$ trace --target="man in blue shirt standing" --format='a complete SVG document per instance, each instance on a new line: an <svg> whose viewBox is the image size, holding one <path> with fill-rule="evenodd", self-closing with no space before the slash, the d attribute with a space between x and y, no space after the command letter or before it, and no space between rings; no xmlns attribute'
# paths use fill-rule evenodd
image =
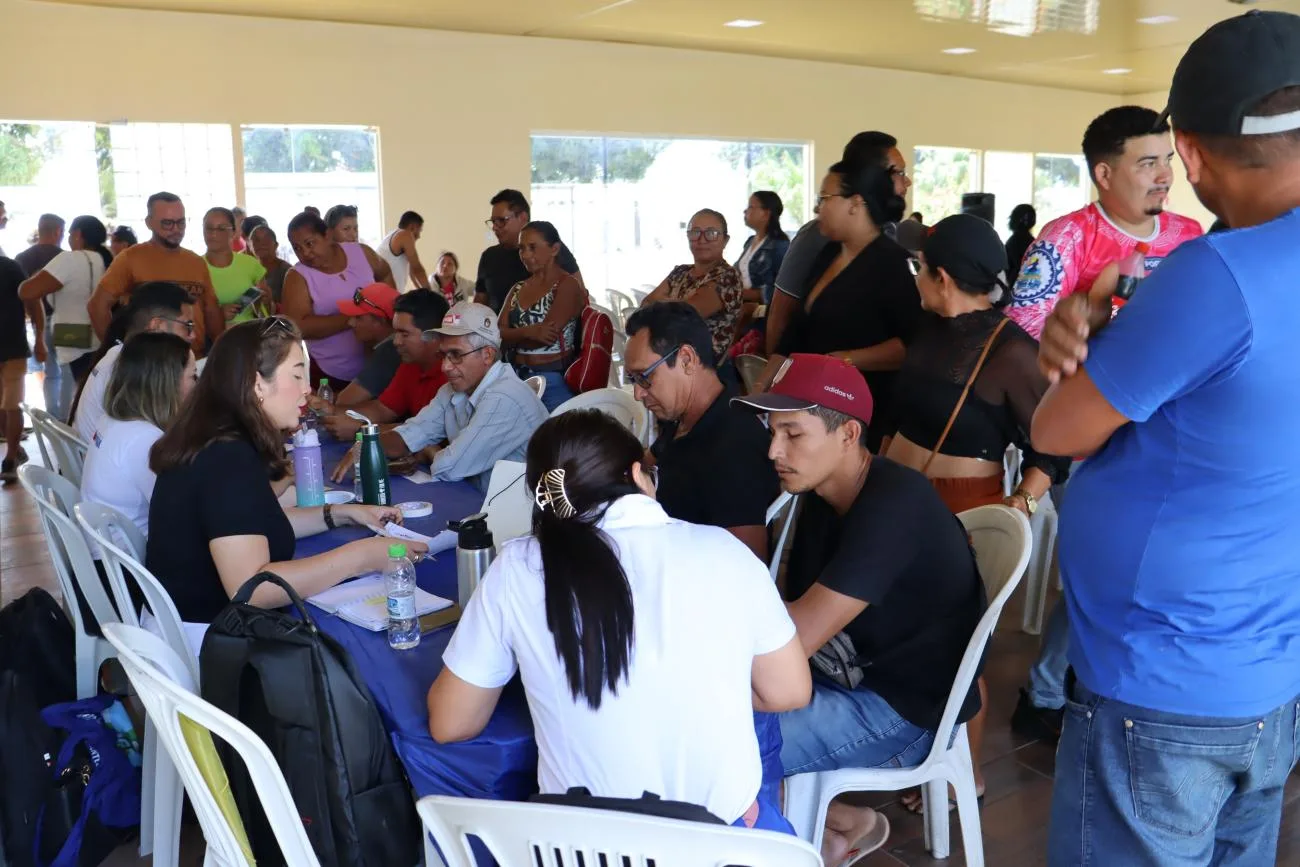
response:
<svg viewBox="0 0 1300 867"><path fill-rule="evenodd" d="M1056 383L1033 419L1032 444L1044 453L1093 455L1075 475L1060 522L1060 556L1070 620L1068 700L1057 760L1049 850L1050 865L1263 865L1275 861L1284 784L1296 758L1300 705L1300 548L1293 535L1300 520L1300 367L1295 358L1296 287L1300 258L1300 15L1256 11L1214 25L1189 48L1175 72L1167 111L1178 151L1199 199L1234 230L1187 242L1166 259L1111 322L1109 304L1074 295L1057 306L1043 332L1039 362Z"/></svg>

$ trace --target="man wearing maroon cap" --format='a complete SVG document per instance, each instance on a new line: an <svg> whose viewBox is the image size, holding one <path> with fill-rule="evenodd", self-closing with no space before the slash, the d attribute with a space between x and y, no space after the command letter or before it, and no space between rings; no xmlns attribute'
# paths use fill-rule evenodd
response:
<svg viewBox="0 0 1300 867"><path fill-rule="evenodd" d="M442 355L438 336L428 332L440 323L449 308L444 296L426 289L418 289L396 297L392 319L392 341L401 362L390 383L377 397L350 408L381 425L401 421L414 415L431 401L446 380L441 368ZM328 409L323 422L332 435L344 441L352 439L362 424L340 410L332 412ZM346 306L340 302L341 311Z"/></svg>
<svg viewBox="0 0 1300 867"><path fill-rule="evenodd" d="M923 475L870 452L865 443L874 401L861 373L846 362L825 355L793 354L779 369L768 392L736 398L732 401L768 413L772 437L769 452L784 490L803 496L786 576L787 607L814 667L814 698L806 708L781 715L782 761L786 775L848 767L914 766L928 754L966 645L988 603L965 531ZM884 845L889 823L873 810L833 802L828 813L822 853L826 864L837 864ZM968 721L979 709L978 692L972 685L957 719Z"/></svg>

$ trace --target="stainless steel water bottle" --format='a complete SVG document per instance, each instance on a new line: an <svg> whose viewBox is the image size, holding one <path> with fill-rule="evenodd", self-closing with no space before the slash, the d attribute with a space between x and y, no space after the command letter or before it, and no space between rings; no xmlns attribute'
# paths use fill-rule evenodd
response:
<svg viewBox="0 0 1300 867"><path fill-rule="evenodd" d="M477 513L458 521L449 522L449 528L457 533L456 559L458 586L458 602L463 611L495 556L493 537L487 525L487 513Z"/></svg>

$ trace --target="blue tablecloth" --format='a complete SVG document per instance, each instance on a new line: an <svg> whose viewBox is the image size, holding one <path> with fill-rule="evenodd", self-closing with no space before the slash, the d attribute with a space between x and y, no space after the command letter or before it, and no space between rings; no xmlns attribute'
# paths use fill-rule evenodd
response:
<svg viewBox="0 0 1300 867"><path fill-rule="evenodd" d="M442 655L454 629L450 626L424 634L418 648L401 652L388 648L386 633L366 630L309 606L317 625L349 651L373 696L418 796L434 794L522 801L537 790L537 750L526 702L517 677L507 688L483 733L467 742L440 745L428 734L427 690L442 669ZM418 485L402 477L392 478L393 502L426 501L433 503L433 516L407 520L410 529L432 536L453 521L480 510L483 495L467 483L434 483ZM755 724L763 761L763 795L773 803L779 803L777 791L781 777L779 728L775 715L755 713ZM416 565L419 587L455 601L457 590L454 550ZM296 557L315 555L370 534L365 528L349 527L297 540ZM342 456L343 446L331 444L323 448L327 470Z"/></svg>

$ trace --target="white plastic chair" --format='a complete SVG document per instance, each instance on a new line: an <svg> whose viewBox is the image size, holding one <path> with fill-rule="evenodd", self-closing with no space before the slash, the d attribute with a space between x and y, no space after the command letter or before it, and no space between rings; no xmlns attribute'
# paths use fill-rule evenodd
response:
<svg viewBox="0 0 1300 867"><path fill-rule="evenodd" d="M33 422L33 429L37 435L43 458L47 461L52 454L57 471L79 488L88 447L76 431L44 410L29 407L28 412ZM43 434L47 443L40 443Z"/></svg>
<svg viewBox="0 0 1300 867"><path fill-rule="evenodd" d="M626 348L628 339L624 331L615 328L613 335L611 353L611 364L609 385L613 387L621 387L624 383L624 372Z"/></svg>
<svg viewBox="0 0 1300 867"><path fill-rule="evenodd" d="M1054 576L1059 575L1059 568L1057 564L1057 540L1059 516L1050 494L1039 502L1039 507L1030 522L1033 535L1033 554L1025 577L1026 589L1022 619L1022 631L1035 635L1041 634L1045 613L1048 591Z"/></svg>
<svg viewBox="0 0 1300 867"><path fill-rule="evenodd" d="M652 423L649 411L629 393L621 389L609 387L582 393L566 401L550 413L552 417L574 409L597 409L611 416L621 423L639 439L643 446L649 446Z"/></svg>
<svg viewBox="0 0 1300 867"><path fill-rule="evenodd" d="M477 867L468 837L477 836L499 864L509 867L571 867L605 865L642 867L650 862L667 867L721 867L726 864L753 867L822 867L821 855L808 844L785 833L728 827L619 812L531 803L434 796L423 797L417 802L418 813L440 848L448 867Z"/></svg>
<svg viewBox="0 0 1300 867"><path fill-rule="evenodd" d="M767 359L761 356L753 354L743 354L736 357L734 361L737 371L741 378L747 393L753 392L767 363Z"/></svg>
<svg viewBox="0 0 1300 867"><path fill-rule="evenodd" d="M790 534L795 521L798 497L783 491L769 507L766 514L766 524L771 531L775 522L779 522L778 534L771 553L770 572L773 582L777 579L779 568L787 546L792 538Z"/></svg>
<svg viewBox="0 0 1300 867"><path fill-rule="evenodd" d="M42 464L47 467L56 468L52 458L52 453L48 441L49 435L44 428L40 416L48 416L47 412L29 407L26 403L20 403L19 407L21 411L27 415L31 422L32 431L42 458Z"/></svg>
<svg viewBox="0 0 1300 867"><path fill-rule="evenodd" d="M526 466L523 462L500 460L493 467L484 501L483 511L487 512L487 522L497 550L508 540L529 534L531 530L533 499L525 481Z"/></svg>
<svg viewBox="0 0 1300 867"><path fill-rule="evenodd" d="M926 849L938 860L949 857L948 783L955 789L967 867L983 867L982 833L966 725L956 725L957 716L975 678L977 667L1005 602L1017 587L1029 561L1031 542L1029 522L1022 513L999 504L965 511L958 516L970 535L990 602L967 644L928 757L916 767L904 769L844 769L795 775L786 779L786 813L800 838L820 849L828 805L834 797L849 791L895 791L922 785Z"/></svg>
<svg viewBox="0 0 1300 867"><path fill-rule="evenodd" d="M80 492L72 482L48 468L27 464L18 469L20 484L36 502L46 540L49 546L64 607L73 623L75 644L77 695L79 699L92 697L97 694L98 673L103 663L115 655L109 642L88 634L74 586L80 589L99 625L119 621L119 616L100 579L85 536L73 517L73 510L80 499Z"/></svg>
<svg viewBox="0 0 1300 867"><path fill-rule="evenodd" d="M627 317L638 308L639 304L630 294L610 289L607 294L611 307L614 311L615 315L613 320L617 330L625 332Z"/></svg>
<svg viewBox="0 0 1300 867"><path fill-rule="evenodd" d="M540 400L545 393L546 385L546 381L541 375L536 375L525 379L525 384L529 386L535 393Z"/></svg>
<svg viewBox="0 0 1300 867"><path fill-rule="evenodd" d="M111 623L103 629L158 732L161 741L189 795L208 847L205 864L226 867L247 867L247 861L235 831L225 817L199 767L182 727L182 719L188 719L233 747L243 761L281 851L283 862L291 867L318 867L318 860L305 833L301 819L278 764L262 740L242 723L193 694L193 683L186 683L188 669L167 644L156 636L137 627Z"/></svg>

